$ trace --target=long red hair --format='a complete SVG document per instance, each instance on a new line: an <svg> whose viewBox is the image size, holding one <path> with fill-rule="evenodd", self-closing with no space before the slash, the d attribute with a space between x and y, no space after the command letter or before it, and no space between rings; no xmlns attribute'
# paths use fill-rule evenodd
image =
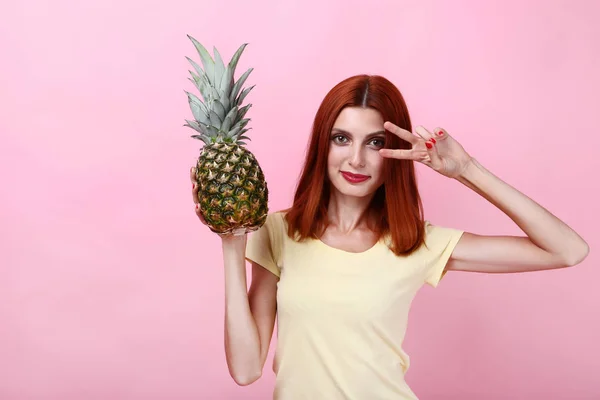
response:
<svg viewBox="0 0 600 400"><path fill-rule="evenodd" d="M331 89L322 102L316 114L304 164L296 189L293 204L286 212L286 220L288 224L288 236L302 241L308 238L319 238L328 226L327 209L330 196L330 184L327 174L327 160L329 151L331 130L340 112L346 107L362 107L375 109L381 113L385 121L389 121L406 130L412 131L410 117L403 97L397 87L383 76L357 75L344 80ZM378 188L370 205L368 212L375 217L376 225L371 227L380 240L384 235L389 235L391 250L397 255L408 255L424 242L424 231L423 208L417 186L413 160L398 160L385 158L383 163L384 175L384 184ZM412 145L386 130L385 148L410 149Z"/></svg>

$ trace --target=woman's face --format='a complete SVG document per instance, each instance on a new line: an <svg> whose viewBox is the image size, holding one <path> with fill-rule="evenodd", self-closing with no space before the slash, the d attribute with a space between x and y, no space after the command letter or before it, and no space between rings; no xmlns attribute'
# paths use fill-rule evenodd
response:
<svg viewBox="0 0 600 400"><path fill-rule="evenodd" d="M365 197L373 194L383 183L383 158L378 151L384 147L385 139L384 120L380 113L373 109L357 107L347 107L341 111L330 133L330 147L328 157L328 176L334 189L345 195L357 197Z"/></svg>

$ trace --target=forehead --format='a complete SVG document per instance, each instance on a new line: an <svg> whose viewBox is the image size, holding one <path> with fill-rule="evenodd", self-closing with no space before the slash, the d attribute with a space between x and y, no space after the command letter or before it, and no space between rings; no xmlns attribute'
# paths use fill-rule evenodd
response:
<svg viewBox="0 0 600 400"><path fill-rule="evenodd" d="M333 126L333 128L340 129L355 134L368 134L376 131L383 130L384 121L382 115L376 110L370 108L352 107L345 107L340 113Z"/></svg>

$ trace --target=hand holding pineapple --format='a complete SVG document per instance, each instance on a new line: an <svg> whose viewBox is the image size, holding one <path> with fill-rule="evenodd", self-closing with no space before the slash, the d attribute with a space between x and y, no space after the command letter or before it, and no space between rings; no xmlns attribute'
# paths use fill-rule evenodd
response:
<svg viewBox="0 0 600 400"><path fill-rule="evenodd" d="M187 57L197 73L189 71L192 76L191 80L202 95L204 101L192 93L186 92L194 120L186 120L186 125L201 134L191 136L204 142L192 179L194 183L194 201L198 204L197 213L203 223L220 236L232 235L242 235L257 230L265 223L268 212L268 189L264 175L254 155L244 147L244 140L249 138L242 135L250 129L245 127L251 119L243 118L252 104L241 107L242 102L254 86L241 90L252 69L248 69L237 82L233 79L237 62L247 44L242 45L236 52L226 67L219 53L214 47L214 60L200 43L188 35L199 53L204 69Z"/></svg>

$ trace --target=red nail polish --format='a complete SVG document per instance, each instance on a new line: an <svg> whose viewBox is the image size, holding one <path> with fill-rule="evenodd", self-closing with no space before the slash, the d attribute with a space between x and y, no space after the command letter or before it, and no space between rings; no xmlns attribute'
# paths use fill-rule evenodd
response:
<svg viewBox="0 0 600 400"><path fill-rule="evenodd" d="M433 138L431 138L431 142L435 144L436 142L437 141Z"/></svg>
<svg viewBox="0 0 600 400"><path fill-rule="evenodd" d="M439 136L443 135L443 133L444 133L441 129L438 133Z"/></svg>
<svg viewBox="0 0 600 400"><path fill-rule="evenodd" d="M434 146L430 143L428 142L425 143L427 148L430 149Z"/></svg>

